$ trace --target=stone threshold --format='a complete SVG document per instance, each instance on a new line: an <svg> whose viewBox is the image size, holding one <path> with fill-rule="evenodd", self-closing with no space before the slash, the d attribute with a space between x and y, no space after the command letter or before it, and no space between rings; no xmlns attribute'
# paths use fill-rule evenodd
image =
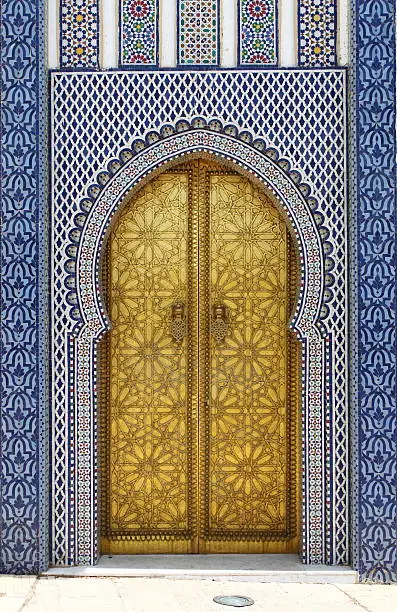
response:
<svg viewBox="0 0 397 612"><path fill-rule="evenodd" d="M285 554L250 555L240 554L222 554L203 555L102 555L97 565L91 566L53 567L41 575L46 576L71 577L134 577L184 579L231 580L238 581L297 583L330 583L353 584L358 582L358 573L350 567L344 566L310 565L304 565L297 555Z"/></svg>

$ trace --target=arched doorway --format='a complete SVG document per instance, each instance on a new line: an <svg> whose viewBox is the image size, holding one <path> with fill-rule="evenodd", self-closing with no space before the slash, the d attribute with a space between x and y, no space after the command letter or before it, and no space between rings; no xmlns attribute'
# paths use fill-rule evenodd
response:
<svg viewBox="0 0 397 612"><path fill-rule="evenodd" d="M299 549L299 459L297 446L299 414L298 344L287 324L294 304L297 281L295 253L285 220L268 196L245 177L225 167L202 159L174 166L153 179L127 202L111 230L102 278L112 327L100 349L102 445L101 483L102 499L102 553L295 552Z"/></svg>

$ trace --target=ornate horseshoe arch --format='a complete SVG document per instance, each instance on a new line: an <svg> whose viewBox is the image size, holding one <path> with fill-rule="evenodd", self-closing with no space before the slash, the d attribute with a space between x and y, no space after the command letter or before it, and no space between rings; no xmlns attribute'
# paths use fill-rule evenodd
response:
<svg viewBox="0 0 397 612"><path fill-rule="evenodd" d="M181 122L174 128L165 126L161 133L149 133L146 141L137 140L131 149L122 150L119 159L110 160L107 171L98 174L98 182L88 189L89 197L82 200L80 212L76 216L74 229L69 233L70 242L66 249L69 258L65 264L68 299L75 324L69 339L70 373L75 420L77 427L74 453L75 497L72 501L73 513L78 530L72 562L78 564L92 564L98 556L97 541L97 483L93 476L96 463L96 349L98 341L109 326L101 300L98 275L100 256L107 229L127 192L156 169L186 154L205 153L220 157L251 173L274 194L287 215L298 242L301 264L301 285L296 310L290 324L302 342L303 475L302 542L302 557L305 563L331 563L332 555L325 547L325 528L331 519L327 512L327 493L323 476L328 476L329 462L323 450L329 446L325 425L327 411L327 380L331 378L328 356L327 301L332 290L332 278L325 272L332 269L332 249L327 247L326 232L322 226L322 215L318 212L308 186L302 182L299 173L291 170L287 161L280 159L274 149L267 149L262 140L253 141L247 132L238 133L232 125L222 129L218 121L207 124L200 118L191 123Z"/></svg>

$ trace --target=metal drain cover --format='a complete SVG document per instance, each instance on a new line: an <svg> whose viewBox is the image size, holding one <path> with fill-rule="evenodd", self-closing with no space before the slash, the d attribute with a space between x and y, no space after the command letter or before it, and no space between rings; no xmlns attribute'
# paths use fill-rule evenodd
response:
<svg viewBox="0 0 397 612"><path fill-rule="evenodd" d="M218 596L214 597L213 601L223 605L237 607L241 607L250 606L254 604L254 600L248 597L235 595L227 596Z"/></svg>

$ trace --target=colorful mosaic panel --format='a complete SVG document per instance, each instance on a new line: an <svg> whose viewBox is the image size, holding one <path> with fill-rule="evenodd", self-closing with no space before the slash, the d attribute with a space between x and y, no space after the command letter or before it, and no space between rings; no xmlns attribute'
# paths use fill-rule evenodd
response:
<svg viewBox="0 0 397 612"><path fill-rule="evenodd" d="M126 66L132 65L141 66L145 65L152 66L158 64L158 13L157 0L121 0L120 5L120 64Z"/></svg>
<svg viewBox="0 0 397 612"><path fill-rule="evenodd" d="M60 48L61 66L69 68L92 67L98 67L99 39L99 17L98 0L61 0L61 16L60 29L61 43Z"/></svg>
<svg viewBox="0 0 397 612"><path fill-rule="evenodd" d="M336 23L336 0L298 0L298 23L299 27L298 42L298 61L300 66L324 67L328 67L336 65L336 38L337 34Z"/></svg>
<svg viewBox="0 0 397 612"><path fill-rule="evenodd" d="M242 65L264 65L268 66L277 64L278 49L277 22L277 2L274 0L239 0L239 63Z"/></svg>
<svg viewBox="0 0 397 612"><path fill-rule="evenodd" d="M178 0L178 63L182 65L216 65L219 61L219 9L218 0Z"/></svg>

